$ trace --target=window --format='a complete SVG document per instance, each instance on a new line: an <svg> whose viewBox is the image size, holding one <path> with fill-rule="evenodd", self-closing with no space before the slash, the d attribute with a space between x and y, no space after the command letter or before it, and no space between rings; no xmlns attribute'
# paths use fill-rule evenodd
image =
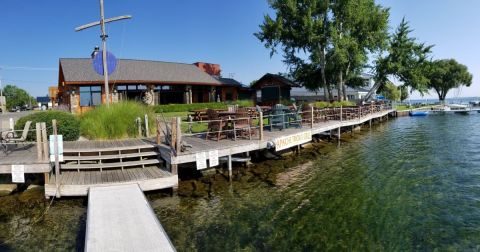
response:
<svg viewBox="0 0 480 252"><path fill-rule="evenodd" d="M80 88L80 106L96 106L101 104L102 103L101 94L101 87L99 86L83 86L81 87Z"/></svg>

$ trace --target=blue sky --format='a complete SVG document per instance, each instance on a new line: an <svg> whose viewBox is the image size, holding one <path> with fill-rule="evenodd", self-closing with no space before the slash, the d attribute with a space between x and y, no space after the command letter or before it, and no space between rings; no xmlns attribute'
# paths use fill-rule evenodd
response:
<svg viewBox="0 0 480 252"><path fill-rule="evenodd" d="M267 72L284 72L288 69L282 62L281 56L277 55L271 58L268 50L253 36L266 13L271 13L266 0L223 1L219 0L193 1L195 0L161 1L105 0L107 18L130 13L134 18L108 25L108 49L120 58L145 59L190 63L201 61L221 64L223 76L233 74L234 78L246 84L260 77ZM49 86L56 85L58 78L58 59L62 57L89 57L93 47L100 44L99 29L95 28L78 32L73 31L77 26L97 20L99 16L99 0L54 0L42 1L34 0L12 1L0 0L0 63L2 84L15 84L30 91L34 95L46 95ZM462 88L461 92L452 92L450 96L480 96L480 83L476 82L480 67L475 46L479 44L480 34L476 31L480 25L480 16L476 13L480 8L480 1L474 0L444 1L424 0L420 1L408 0L382 0L377 2L391 9L391 26L396 27L404 15L409 20L415 36L421 41L434 45L434 58L454 58L467 65L474 76L474 84L469 88Z"/></svg>

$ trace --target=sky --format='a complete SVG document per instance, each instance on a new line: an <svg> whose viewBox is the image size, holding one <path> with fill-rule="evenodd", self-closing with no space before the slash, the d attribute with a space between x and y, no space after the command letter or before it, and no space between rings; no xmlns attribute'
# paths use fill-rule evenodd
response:
<svg viewBox="0 0 480 252"><path fill-rule="evenodd" d="M270 57L270 52L253 34L258 31L265 14L274 14L265 0L247 0L237 1L207 0L203 1L189 0L166 1L146 0L105 0L105 17L130 14L134 18L113 23L107 25L108 40L107 49L120 58L157 60L162 61L189 63L200 61L220 64L223 77L232 77L247 85L267 73L287 72L287 67L282 62L281 54ZM18 0L12 1L0 0L0 77L3 87L7 84L14 84L29 91L34 96L42 96L47 94L49 86L55 86L58 82L58 66L59 58L88 58L94 47L100 45L100 31L97 27L75 33L74 28L99 19L99 0L75 0ZM409 22L414 35L419 41L434 45L433 54L434 59L453 58L467 66L474 77L472 87L450 92L449 97L480 96L480 61L477 60L479 53L475 46L480 44L480 32L477 31L480 26L480 0L421 0L380 0L376 2L390 9L390 25L393 30L404 16ZM418 98L419 94L413 94L411 98Z"/></svg>

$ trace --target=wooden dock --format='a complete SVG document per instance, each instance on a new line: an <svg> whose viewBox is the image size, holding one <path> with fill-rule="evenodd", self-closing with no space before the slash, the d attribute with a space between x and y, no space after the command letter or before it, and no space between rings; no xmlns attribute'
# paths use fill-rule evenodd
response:
<svg viewBox="0 0 480 252"><path fill-rule="evenodd" d="M176 187L178 183L178 175L172 173L161 167L162 161L159 157L158 147L148 139L128 139L130 140L92 141L86 141L64 142L64 162L60 164L59 175L52 174L48 183L45 184L45 196L84 196L88 195L89 189L94 186L105 186L134 184L138 184L143 191L155 190L167 188Z"/></svg>
<svg viewBox="0 0 480 252"><path fill-rule="evenodd" d="M86 235L85 242L85 251L89 252L98 251L106 252L111 251L175 251L175 249L155 214L141 190L140 187L134 184L128 185L119 185L104 187L95 186L90 188L88 199L88 206Z"/></svg>
<svg viewBox="0 0 480 252"><path fill-rule="evenodd" d="M279 138L291 135L306 134L310 136L344 128L348 128L363 124L373 120L380 120L395 112L393 109L387 109L353 119L345 120L331 120L310 124L306 124L299 128L292 127L280 131L277 129L272 131L264 130L262 139L257 135L250 140L245 138L240 138L235 141L231 139L223 139L218 142L213 140L205 140L204 136L200 135L192 136L182 136L182 140L193 146L184 152L180 152L175 155L173 154L170 146L164 144L160 144L160 148L162 157L169 165L177 165L196 161L196 153L203 152L207 152L211 150L218 150L218 156L223 157L257 150L266 149L269 144L273 143Z"/></svg>
<svg viewBox="0 0 480 252"><path fill-rule="evenodd" d="M26 173L50 173L51 169L49 161L41 158L39 160L37 157L37 147L32 144L27 144L29 145L15 147L15 150L8 153L4 153L3 151L0 151L0 174L10 174L12 165L23 165Z"/></svg>

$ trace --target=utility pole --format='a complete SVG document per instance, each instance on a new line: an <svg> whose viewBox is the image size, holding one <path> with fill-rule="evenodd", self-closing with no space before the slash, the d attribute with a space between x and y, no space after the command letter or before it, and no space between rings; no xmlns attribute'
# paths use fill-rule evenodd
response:
<svg viewBox="0 0 480 252"><path fill-rule="evenodd" d="M100 0L100 21L98 21L83 25L74 29L77 31L80 31L89 28L100 25L101 29L102 49L103 72L104 78L104 85L107 108L110 103L110 98L108 80L107 56L106 40L108 36L105 31L105 23L117 21L124 19L129 19L133 16L127 15L119 16L107 19L105 19L104 14L104 1Z"/></svg>

